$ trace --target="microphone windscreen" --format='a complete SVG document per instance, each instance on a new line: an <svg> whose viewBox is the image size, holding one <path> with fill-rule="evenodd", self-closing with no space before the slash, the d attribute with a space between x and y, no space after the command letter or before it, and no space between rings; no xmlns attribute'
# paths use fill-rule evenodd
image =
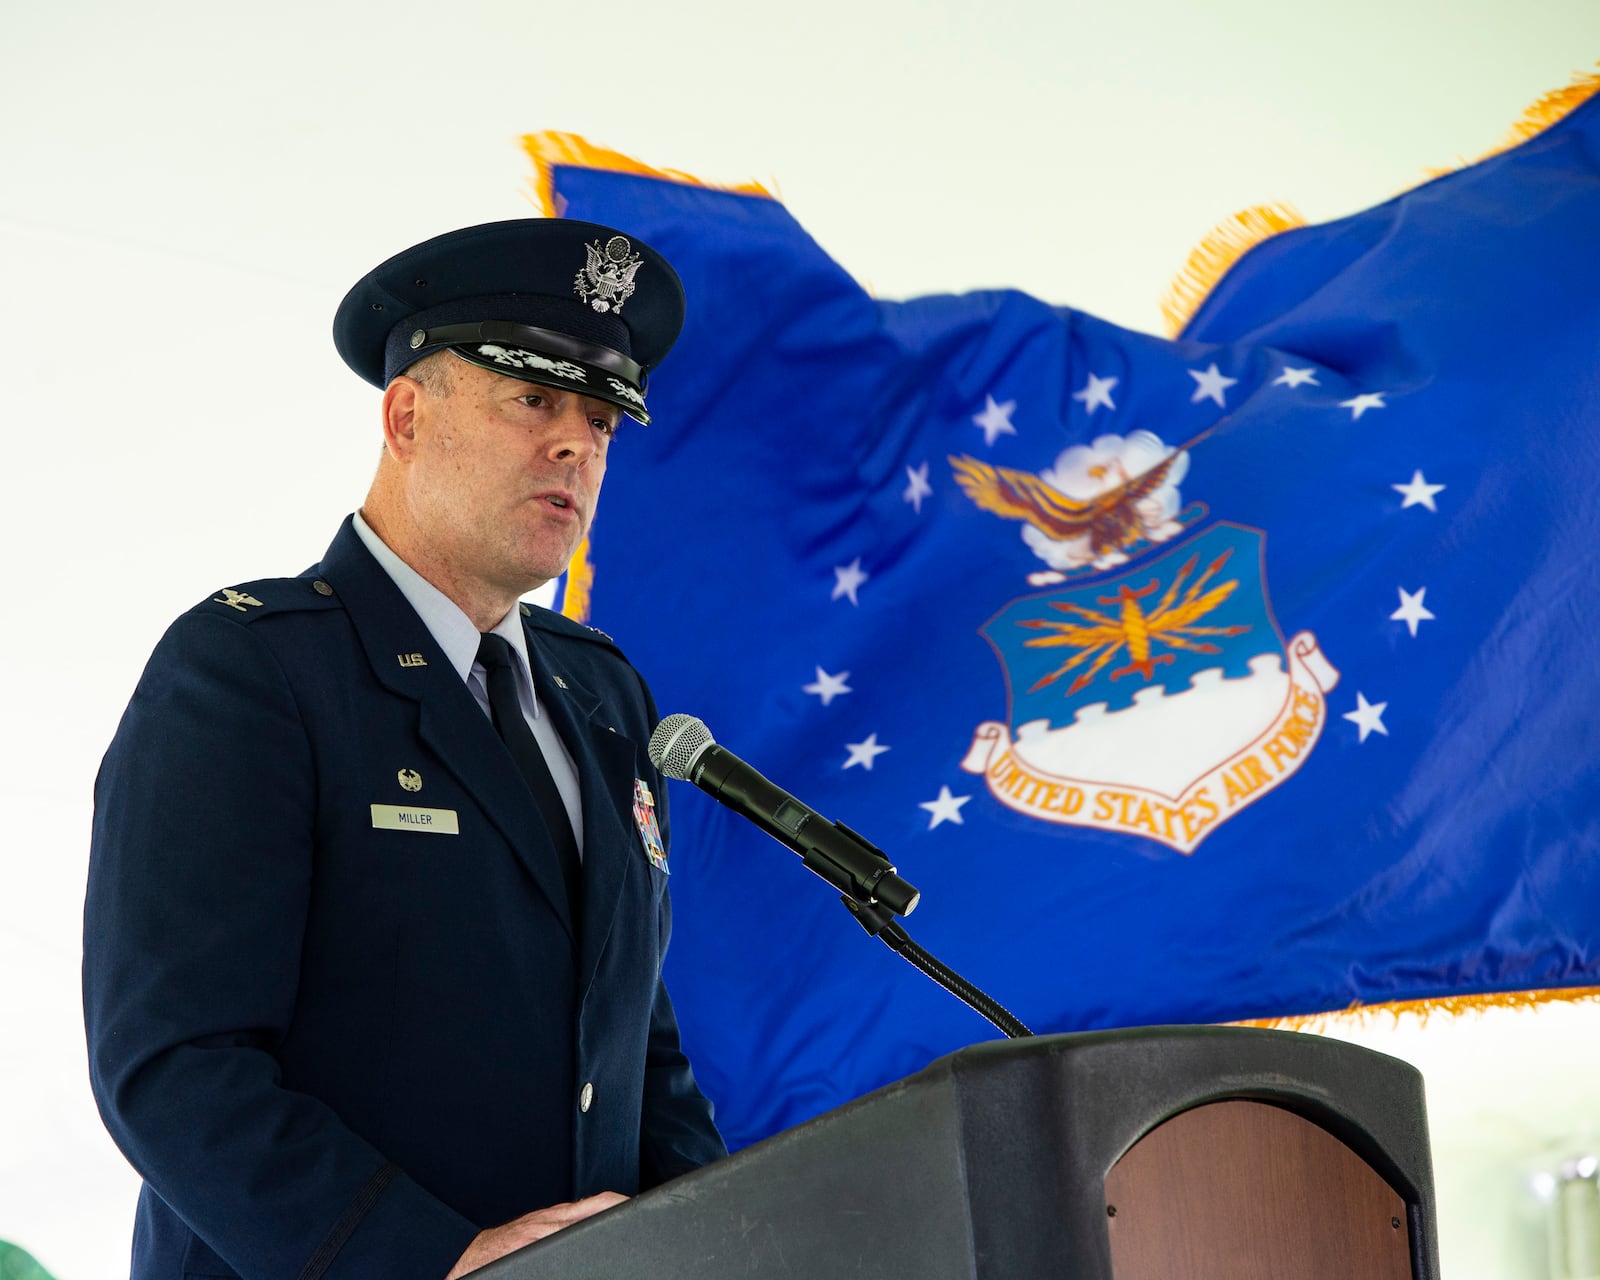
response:
<svg viewBox="0 0 1600 1280"><path fill-rule="evenodd" d="M663 718L652 734L648 747L648 755L657 768L670 779L691 780L691 771L695 763L706 748L714 744L712 734L704 723L696 717L682 713L673 713Z"/></svg>

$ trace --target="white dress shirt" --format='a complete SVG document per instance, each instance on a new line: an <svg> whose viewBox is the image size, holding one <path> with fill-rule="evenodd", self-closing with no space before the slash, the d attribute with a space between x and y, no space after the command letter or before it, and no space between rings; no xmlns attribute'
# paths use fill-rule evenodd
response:
<svg viewBox="0 0 1600 1280"><path fill-rule="evenodd" d="M468 687L485 715L492 719L484 667L475 660L481 638L476 626L452 600L413 569L382 541L357 510L353 518L356 533L409 602L433 638ZM518 609L515 605L492 630L508 641L518 658L513 668L521 710L540 747L571 822L580 856L583 850L583 826L578 775L571 756L549 718L541 714L532 678L525 636Z"/></svg>

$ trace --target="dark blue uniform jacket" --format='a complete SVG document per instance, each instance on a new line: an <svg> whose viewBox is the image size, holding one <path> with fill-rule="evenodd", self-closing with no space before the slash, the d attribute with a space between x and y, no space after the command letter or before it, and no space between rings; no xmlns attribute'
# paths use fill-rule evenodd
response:
<svg viewBox="0 0 1600 1280"><path fill-rule="evenodd" d="M133 1277L442 1278L478 1230L536 1208L609 1189L633 1194L725 1153L685 1059L660 969L670 930L666 874L648 860L635 817L635 781L648 787L665 841L665 786L645 754L656 711L640 677L603 635L543 610L524 611L539 701L567 744L580 774L585 839L583 919L570 920L559 865L524 779L465 685L347 520L321 564L298 578L253 582L204 602L175 622L155 650L105 759L98 781L85 924L84 991L93 1090L112 1135L145 1181L135 1226ZM379 826L380 810L434 813L428 826Z"/></svg>

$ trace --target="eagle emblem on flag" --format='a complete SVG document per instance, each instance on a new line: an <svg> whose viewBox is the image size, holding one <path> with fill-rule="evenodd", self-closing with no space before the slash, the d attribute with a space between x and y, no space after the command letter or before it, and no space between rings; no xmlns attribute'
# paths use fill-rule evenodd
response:
<svg viewBox="0 0 1600 1280"><path fill-rule="evenodd" d="M1111 435L1068 450L1041 476L952 457L954 475L966 495L983 510L1027 522L1023 537L1052 570L1028 576L1032 585L1054 585L1075 574L1074 586L1012 600L980 629L1004 667L1010 705L1008 719L978 725L961 767L984 776L992 796L1010 808L1040 820L1144 836L1187 854L1224 821L1286 781L1305 763L1327 720L1326 697L1339 678L1308 631L1284 640L1270 609L1264 570L1265 533L1220 521L1196 532L1203 506L1182 507L1177 484L1188 472L1188 453L1142 431L1127 440Z"/></svg>

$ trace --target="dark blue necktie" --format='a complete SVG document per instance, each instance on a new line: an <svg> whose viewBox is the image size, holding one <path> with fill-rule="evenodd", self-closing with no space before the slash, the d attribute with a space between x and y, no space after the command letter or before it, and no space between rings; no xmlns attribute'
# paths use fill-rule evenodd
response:
<svg viewBox="0 0 1600 1280"><path fill-rule="evenodd" d="M580 857L570 819L542 751L520 708L513 668L515 654L509 642L497 634L482 633L477 658L486 671L487 690L494 726L525 778L546 825L564 876L574 929L580 919L582 877Z"/></svg>

